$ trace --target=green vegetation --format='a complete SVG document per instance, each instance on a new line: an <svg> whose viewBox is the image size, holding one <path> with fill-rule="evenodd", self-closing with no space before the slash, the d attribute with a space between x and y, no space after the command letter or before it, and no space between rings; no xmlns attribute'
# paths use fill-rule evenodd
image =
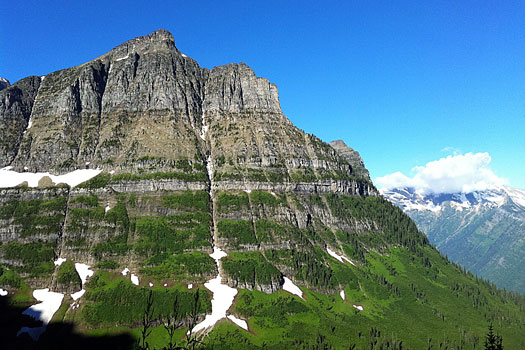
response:
<svg viewBox="0 0 525 350"><path fill-rule="evenodd" d="M135 225L136 231L140 236L140 239L135 243L134 248L139 254L148 256L160 253L170 253L181 252L185 249L206 246L210 245L209 238L210 240L209 227L210 219L208 213L199 212L159 217L137 217Z"/></svg>
<svg viewBox="0 0 525 350"><path fill-rule="evenodd" d="M275 196L270 193L263 191L253 191L250 193L250 197L252 205L260 205L273 206L277 206L282 202L282 198L277 198L279 197Z"/></svg>
<svg viewBox="0 0 525 350"><path fill-rule="evenodd" d="M207 174L201 171L193 173L177 172L157 172L146 174L125 174L111 175L107 173L102 173L83 183L77 186L79 188L94 189L101 188L124 181L154 180L169 179L174 179L192 182L203 182L207 181Z"/></svg>
<svg viewBox="0 0 525 350"><path fill-rule="evenodd" d="M220 213L226 213L244 210L249 208L249 201L248 194L244 192L238 194L234 194L225 192L221 192L218 197L217 202L217 206Z"/></svg>
<svg viewBox="0 0 525 350"><path fill-rule="evenodd" d="M127 244L127 234L123 234L107 241L96 244L91 250L91 251L96 257L100 259L106 256L111 255L124 255L127 251L131 249L131 246Z"/></svg>
<svg viewBox="0 0 525 350"><path fill-rule="evenodd" d="M61 264L58 268L57 275L57 279L58 283L65 284L76 284L80 286L82 282L78 273L75 268L73 261L67 260Z"/></svg>
<svg viewBox="0 0 525 350"><path fill-rule="evenodd" d="M138 322L143 314L149 292L143 288L132 285L130 281L121 277L113 278L105 272L98 271L89 281L87 287L89 288L84 297L87 302L82 311L82 317L89 325L96 326L122 324L132 325ZM180 312L182 316L189 314L191 310L191 303L197 291L188 291L183 288L175 287L171 288L152 288L153 300L153 318L158 319L169 314L173 307L173 303L176 298L180 301ZM200 295L198 309L199 313L205 313L211 310L210 295L205 290L199 290Z"/></svg>
<svg viewBox="0 0 525 350"><path fill-rule="evenodd" d="M254 232L252 224L250 221L242 220L222 220L217 225L218 229L218 233L220 237L227 238L233 242L233 244L237 246L247 244L253 244L257 243Z"/></svg>
<svg viewBox="0 0 525 350"><path fill-rule="evenodd" d="M246 283L253 287L257 284L267 285L272 284L278 285L280 283L282 276L281 272L274 266L266 260L260 252L247 252L243 253L235 252L237 253L232 253L227 257L222 259L222 267L227 275L241 283Z"/></svg>
<svg viewBox="0 0 525 350"><path fill-rule="evenodd" d="M99 262L98 262L96 266L97 268L101 269L110 270L117 269L120 265L116 262L112 260L103 260Z"/></svg>
<svg viewBox="0 0 525 350"><path fill-rule="evenodd" d="M381 197L367 197L365 198L330 194L325 196L333 215L345 220L364 220L378 224L382 233L380 236L376 234L374 238L381 240L390 244L399 244L414 250L418 246L425 246L429 244L428 239L417 228L413 221L397 207ZM372 247L378 248L378 241L370 241Z"/></svg>
<svg viewBox="0 0 525 350"><path fill-rule="evenodd" d="M301 231L300 229L294 226L289 226L281 225L269 220L259 220L255 222L255 227L258 241L263 242L276 242L280 241L284 239L300 239Z"/></svg>
<svg viewBox="0 0 525 350"><path fill-rule="evenodd" d="M54 234L58 233L64 219L66 204L66 200L63 196L58 198L47 200L38 199L28 200L10 200L5 204L0 207L0 219L6 220L13 219L13 225L20 225L20 233L21 237L26 237L45 234Z"/></svg>
<svg viewBox="0 0 525 350"><path fill-rule="evenodd" d="M140 270L141 273L145 275L150 276L158 280L170 278L181 279L187 278L188 275L197 276L209 276L216 272L216 265L214 260L209 255L202 252L193 252L191 253L182 253L174 255L166 254L158 254L151 257L146 263L146 265L152 265L155 267L145 267Z"/></svg>
<svg viewBox="0 0 525 350"><path fill-rule="evenodd" d="M205 212L209 211L209 196L207 192L201 191L196 191L194 192L189 191L179 194L175 194L167 195L163 197L163 203L165 207L174 209L183 210L193 210Z"/></svg>
<svg viewBox="0 0 525 350"><path fill-rule="evenodd" d="M4 268L0 265L0 286L9 286L15 288L19 288L21 285L21 279L19 275L15 272L13 270L9 270Z"/></svg>
<svg viewBox="0 0 525 350"><path fill-rule="evenodd" d="M54 269L53 259L54 255L53 245L51 243L47 243L40 241L28 243L10 242L1 246L5 259L10 260L16 260L22 262L24 266L19 266L13 267L17 271L29 273L34 276L45 274L52 273Z"/></svg>
<svg viewBox="0 0 525 350"><path fill-rule="evenodd" d="M79 203L89 207L97 207L99 203L100 199L96 195L92 194L88 195L82 195L76 196L71 199L71 203L74 204Z"/></svg>

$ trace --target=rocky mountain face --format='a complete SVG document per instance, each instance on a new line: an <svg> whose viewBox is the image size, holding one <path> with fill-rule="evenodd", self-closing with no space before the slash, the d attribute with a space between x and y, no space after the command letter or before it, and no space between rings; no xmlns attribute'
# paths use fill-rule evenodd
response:
<svg viewBox="0 0 525 350"><path fill-rule="evenodd" d="M0 77L0 90L2 90L10 86L10 82L7 79Z"/></svg>
<svg viewBox="0 0 525 350"><path fill-rule="evenodd" d="M310 196L325 194L365 197L378 195L355 151L345 147L333 148L312 135L306 134L294 126L281 112L277 88L266 79L260 78L245 64L233 64L205 69L177 49L170 33L162 30L131 40L88 63L39 77L29 77L0 92L2 153L0 157L0 167L8 167L14 171L64 173L83 168L98 168L104 172L92 182L73 189L48 190L23 188L0 190L4 207L2 243L39 244L57 258L78 259L93 265L107 257L127 266L151 265L144 257L172 251L140 248L149 233L141 225L144 219L165 223L162 216L201 215L195 223L167 223L171 230L185 229L186 244L176 247L182 252L211 252L214 233L218 245L229 252L239 251L263 260L265 250L276 247L289 248L300 243L288 240L274 244L274 234L257 235L257 223L268 221L298 231L317 228L355 227L357 231L368 230L358 220L347 223L331 214L324 199L315 205L310 203ZM266 283L240 280L225 275L231 285L268 291L281 289L282 275L275 269L275 276ZM43 216L53 217L53 225L39 225L38 233L27 233L18 223L26 219L25 205L39 223ZM189 202L196 195L202 207L170 205L170 198L188 198ZM29 265L21 259L12 258L4 248L2 262L15 266ZM229 225L246 227L246 237L231 237ZM238 207L230 207L222 202L223 198L239 202ZM213 272L213 264L200 275L201 279ZM46 285L40 274L34 285ZM201 232L212 225L212 234Z"/></svg>
<svg viewBox="0 0 525 350"><path fill-rule="evenodd" d="M404 210L428 236L431 243L452 260L476 274L492 281L501 287L525 293L525 279L520 272L525 262L525 191L508 187L501 187L469 193L449 193L422 195L409 188L392 189L387 191L382 191L383 196Z"/></svg>
<svg viewBox="0 0 525 350"><path fill-rule="evenodd" d="M343 140L334 140L329 143L332 148L333 148L350 163L353 167L355 173L362 177L366 178L370 178L369 173L364 164L363 160L358 152L351 148L347 146Z"/></svg>
<svg viewBox="0 0 525 350"><path fill-rule="evenodd" d="M189 305L199 295L199 321L208 322L204 315L221 320L209 339L216 339L217 348L233 349L235 344L257 349L271 343L275 348L310 348L327 337L336 348L348 348L349 336L361 347L369 343L361 334L370 334L374 342L389 342L376 331L374 320L382 317L385 334L411 328L414 318L425 317L432 326L402 335L416 347L427 342L425 332L449 318L462 321L453 299L462 305L476 304L480 309L468 309L477 330L465 331L464 337L473 337L485 326L483 316L495 319L505 314L506 334L513 334L515 324L524 324L516 310L518 301L464 274L440 256L408 216L378 194L359 154L338 140L329 144L295 127L281 111L277 87L258 76L245 64L230 64L207 70L176 49L171 33L162 30L129 41L88 63L37 77L25 78L0 92L0 288L24 301L30 288L48 288L64 296L59 320L77 323L87 334L91 329L137 328L144 311L145 291L150 290L159 314L173 309L174 299ZM91 171L98 169L99 175L77 185L52 179L60 173L71 180L78 170ZM19 186L5 185L7 178L20 178ZM456 322L442 332L457 334ZM248 339L243 330L255 330L256 337ZM25 180L30 172L35 183Z"/></svg>

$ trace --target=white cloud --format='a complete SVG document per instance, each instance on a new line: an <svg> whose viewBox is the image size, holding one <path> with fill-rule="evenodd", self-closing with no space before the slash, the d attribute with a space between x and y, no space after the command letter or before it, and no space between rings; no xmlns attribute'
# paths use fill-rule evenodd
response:
<svg viewBox="0 0 525 350"><path fill-rule="evenodd" d="M382 189L388 189L402 187L412 187L419 193L423 194L434 193L450 193L480 191L500 186L506 184L508 180L498 177L490 168L491 156L486 152L484 153L468 153L461 155L450 155L435 161L432 161L423 166L417 166L412 169L414 176L410 177L398 172L374 179L377 186Z"/></svg>

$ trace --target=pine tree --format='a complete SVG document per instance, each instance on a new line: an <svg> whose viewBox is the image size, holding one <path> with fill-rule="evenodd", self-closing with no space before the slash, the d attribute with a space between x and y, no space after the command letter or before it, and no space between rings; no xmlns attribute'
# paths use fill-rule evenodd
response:
<svg viewBox="0 0 525 350"><path fill-rule="evenodd" d="M492 323L490 323L488 328L488 332L486 336L485 345L485 350L503 350L502 339L503 338L499 335L494 334L493 327Z"/></svg>

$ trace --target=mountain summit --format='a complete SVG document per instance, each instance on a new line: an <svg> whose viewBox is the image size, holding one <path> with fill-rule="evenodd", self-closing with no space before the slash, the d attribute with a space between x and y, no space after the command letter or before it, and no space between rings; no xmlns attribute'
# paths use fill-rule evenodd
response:
<svg viewBox="0 0 525 350"><path fill-rule="evenodd" d="M163 30L128 41L90 62L39 77L27 77L0 92L0 296L20 310L10 320L9 335L1 339L12 348L47 348L74 348L80 336L84 344L92 333L100 343L116 335L130 337L133 344L142 329L144 348L169 348L189 341L185 335L197 336L205 348L222 349L396 349L437 347L439 343L458 348L478 343L488 321L496 321L508 346L523 347L525 299L498 289L451 264L438 253L406 214L378 194L359 155L340 141L330 145L294 126L281 111L277 87L242 63L205 69L177 49L170 33ZM80 335L66 333L72 322ZM40 320L36 323L19 316L24 313Z"/></svg>

